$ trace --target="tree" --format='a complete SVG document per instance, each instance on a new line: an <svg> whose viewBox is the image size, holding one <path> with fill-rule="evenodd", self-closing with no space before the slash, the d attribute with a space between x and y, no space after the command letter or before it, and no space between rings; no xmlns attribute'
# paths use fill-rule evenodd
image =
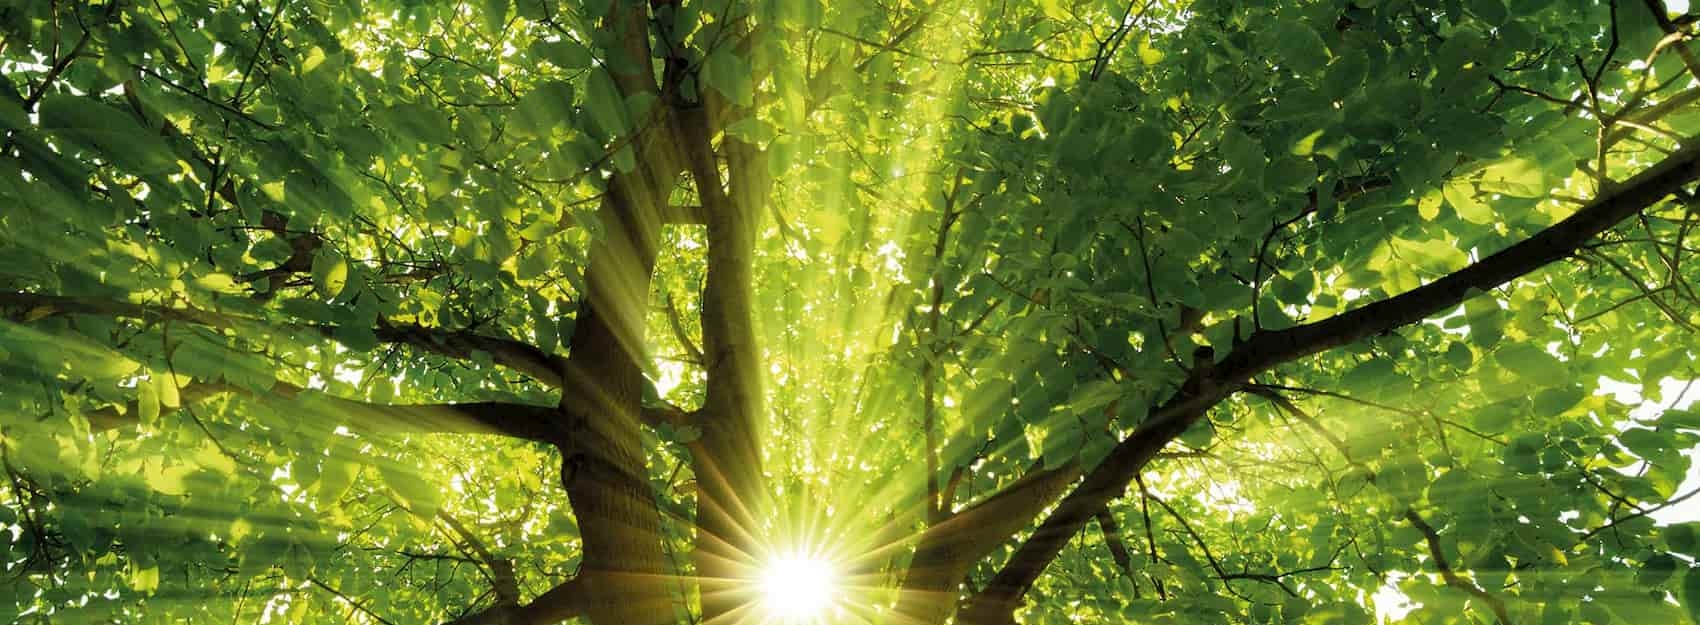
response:
<svg viewBox="0 0 1700 625"><path fill-rule="evenodd" d="M1689 44L1700 18L1653 0L1284 1L1245 7L1221 0L938 3L486 0L480 3L165 1L15 4L0 8L0 202L0 462L2 612L22 622L698 623L778 622L757 592L767 562L806 556L832 561L843 581L825 622L1009 624L1091 622L1370 623L1671 623L1700 621L1697 524L1656 524L1650 515L1681 501L1700 412L1676 408L1638 419L1603 384L1694 380L1700 151L1700 64Z"/></svg>

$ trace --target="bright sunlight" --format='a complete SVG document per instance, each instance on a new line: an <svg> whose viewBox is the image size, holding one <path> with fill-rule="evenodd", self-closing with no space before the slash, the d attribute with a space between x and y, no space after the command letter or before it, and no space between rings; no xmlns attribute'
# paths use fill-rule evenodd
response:
<svg viewBox="0 0 1700 625"><path fill-rule="evenodd" d="M796 624L823 622L841 594L839 575L832 563L819 557L797 554L777 556L766 564L760 578L762 604L769 622Z"/></svg>

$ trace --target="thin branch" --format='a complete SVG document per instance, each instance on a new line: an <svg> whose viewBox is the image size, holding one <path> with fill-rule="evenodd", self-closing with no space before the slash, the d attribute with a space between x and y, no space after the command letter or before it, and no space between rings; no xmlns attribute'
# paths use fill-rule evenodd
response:
<svg viewBox="0 0 1700 625"><path fill-rule="evenodd" d="M382 625L396 625L395 623L374 612L358 601L348 596L335 588L328 585L311 576L308 581L317 587L333 595L356 610L377 621Z"/></svg>
<svg viewBox="0 0 1700 625"><path fill-rule="evenodd" d="M1464 591L1480 599L1490 607L1501 625L1512 625L1503 600L1487 592L1473 582L1462 579L1457 575L1444 555L1437 531L1431 526L1413 509L1407 508L1404 512L1404 516L1424 537L1433 562L1447 584Z"/></svg>
<svg viewBox="0 0 1700 625"><path fill-rule="evenodd" d="M1663 0L1644 0L1645 4L1662 30L1669 36L1677 37L1671 45L1691 75L1700 81L1700 59L1686 46L1685 41L1690 36L1681 30L1670 20L1668 10Z"/></svg>
<svg viewBox="0 0 1700 625"><path fill-rule="evenodd" d="M675 338L685 350L688 358L698 366L702 366L706 363L703 351L691 337L671 296L666 298L666 312L670 326Z"/></svg>
<svg viewBox="0 0 1700 625"><path fill-rule="evenodd" d="M580 617L584 612L584 593L579 579L575 577L553 587L529 603L521 605L497 605L453 620L443 625L546 625Z"/></svg>

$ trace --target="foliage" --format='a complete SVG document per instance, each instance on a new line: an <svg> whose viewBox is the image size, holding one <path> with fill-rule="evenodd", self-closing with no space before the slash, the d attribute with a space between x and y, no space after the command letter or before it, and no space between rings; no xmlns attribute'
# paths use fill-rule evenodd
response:
<svg viewBox="0 0 1700 625"><path fill-rule="evenodd" d="M1669 12L1661 1L1403 0L921 2L486 0L474 3L113 0L0 5L0 412L0 616L24 622L548 623L581 616L600 625L713 620L754 599L740 585L770 552L824 552L853 576L833 622L1372 623L1690 623L1700 621L1699 524L1657 524L1648 516L1684 499L1700 412L1673 408L1640 420L1601 381L1636 383L1653 399L1663 381L1696 379L1696 249L1700 63L1691 44L1700 15Z"/></svg>

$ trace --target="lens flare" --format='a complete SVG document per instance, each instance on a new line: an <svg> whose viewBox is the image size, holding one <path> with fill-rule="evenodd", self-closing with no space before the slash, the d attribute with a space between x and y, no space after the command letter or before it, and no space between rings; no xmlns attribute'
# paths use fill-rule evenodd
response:
<svg viewBox="0 0 1700 625"><path fill-rule="evenodd" d="M760 579L762 605L771 623L798 624L823 622L837 602L841 593L839 575L832 563L821 558L800 554L786 554L774 558L764 566Z"/></svg>

